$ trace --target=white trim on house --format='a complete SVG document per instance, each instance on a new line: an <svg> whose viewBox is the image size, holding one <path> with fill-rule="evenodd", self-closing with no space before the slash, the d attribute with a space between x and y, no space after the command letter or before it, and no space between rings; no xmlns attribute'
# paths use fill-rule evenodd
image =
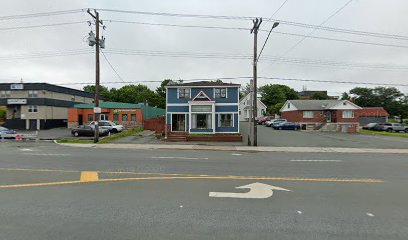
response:
<svg viewBox="0 0 408 240"><path fill-rule="evenodd" d="M328 109L333 110L349 110L362 109L361 107L347 100L343 100L336 105ZM354 107L356 107L351 109L348 107L342 107L344 106L343 103L345 103L349 104Z"/></svg>
<svg viewBox="0 0 408 240"><path fill-rule="evenodd" d="M216 106L237 106L240 104L234 103L215 103ZM190 104L186 103L171 103L167 104L167 106L187 106ZM202 101L205 103L212 103L215 101ZM197 102L196 100L195 102Z"/></svg>
<svg viewBox="0 0 408 240"><path fill-rule="evenodd" d="M283 105L279 111L281 112L296 111L298 110L293 103L292 104L290 100L287 100L284 105ZM290 108L287 108L287 105L290 104Z"/></svg>

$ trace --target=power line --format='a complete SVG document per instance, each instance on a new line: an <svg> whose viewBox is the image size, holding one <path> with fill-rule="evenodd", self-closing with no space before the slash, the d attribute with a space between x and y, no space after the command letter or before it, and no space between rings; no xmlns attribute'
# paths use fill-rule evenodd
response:
<svg viewBox="0 0 408 240"><path fill-rule="evenodd" d="M311 36L317 29L316 28L311 31L305 36L297 42L291 47L282 54L281 56L285 56L290 52L292 51L298 46L307 38ZM320 26L324 25L326 23L341 11L354 0L348 0L348 1L327 18L318 26Z"/></svg>
<svg viewBox="0 0 408 240"><path fill-rule="evenodd" d="M104 52L105 51L101 51L103 55L104 58L108 64L114 72L119 79L123 82L125 82L118 72L117 71L113 66L106 56Z"/></svg>
<svg viewBox="0 0 408 240"><path fill-rule="evenodd" d="M408 45L390 44L378 43L374 42L360 41L344 39L337 38L323 37L308 35L292 33L287 32L275 31L274 33L291 36L306 38L325 40L332 41L351 43L385 47L404 48L408 48ZM214 26L192 25L169 24L159 23L140 22L134 21L109 20L103 20L105 21L115 23L119 23L136 24L154 26L180 27L187 28L193 28L212 29L235 30L249 31L251 29L247 28L231 27ZM264 32L269 32L269 30L258 30Z"/></svg>
<svg viewBox="0 0 408 240"><path fill-rule="evenodd" d="M50 16L63 15L79 13L83 12L87 9L74 9L70 10L54 11L48 12L34 13L28 14L14 15L4 16L0 16L0 21L8 20L21 19L31 18L46 17Z"/></svg>
<svg viewBox="0 0 408 240"><path fill-rule="evenodd" d="M37 28L46 27L57 26L70 25L86 23L86 21L76 21L74 22L55 23L49 24L34 25L24 26L8 27L4 27L0 28L0 31L16 30L25 29Z"/></svg>
<svg viewBox="0 0 408 240"><path fill-rule="evenodd" d="M320 30L329 31L348 34L372 37L383 38L387 38L401 40L408 40L408 36L399 35L395 34L388 34L375 32L361 31L349 29L331 27L327 27L319 25L308 24L299 22L287 21L280 19L261 17L265 22L280 22L281 24L298 27L306 28L310 28ZM156 16L176 17L189 18L219 19L226 20L251 20L255 18L260 18L260 16L233 16L211 15L185 14L176 13L156 12L152 12L132 11L126 10L104 9L97 9L101 11L129 14L151 15Z"/></svg>

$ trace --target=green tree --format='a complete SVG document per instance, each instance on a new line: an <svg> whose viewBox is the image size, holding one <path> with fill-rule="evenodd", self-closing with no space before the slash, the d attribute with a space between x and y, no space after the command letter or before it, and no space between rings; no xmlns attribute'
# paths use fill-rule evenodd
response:
<svg viewBox="0 0 408 240"><path fill-rule="evenodd" d="M274 105L268 108L269 113L272 114L279 114L280 110L284 104L284 102L280 103L277 103Z"/></svg>
<svg viewBox="0 0 408 240"><path fill-rule="evenodd" d="M259 88L259 93L260 91L261 95L262 102L268 106L273 106L278 103L283 103L287 100L298 99L299 97L298 93L293 89L285 85L275 84L269 84L271 85L266 85Z"/></svg>
<svg viewBox="0 0 408 240"><path fill-rule="evenodd" d="M326 94L328 93L322 92L318 92L314 93L311 97L311 99L316 100L325 100L329 99L328 95Z"/></svg>
<svg viewBox="0 0 408 240"><path fill-rule="evenodd" d="M341 98L341 100L351 100L351 99L350 95L346 92L343 92Z"/></svg>
<svg viewBox="0 0 408 240"><path fill-rule="evenodd" d="M107 101L111 101L111 99L110 90L106 87L102 85L100 85L99 88L99 95L105 99ZM87 85L83 87L83 89L84 91L94 93L96 88L95 85Z"/></svg>
<svg viewBox="0 0 408 240"><path fill-rule="evenodd" d="M136 103L142 103L146 100L148 102L150 106L155 106L163 108L165 105L165 103L163 103L163 98L153 91L146 86L144 85L139 84L137 85L126 85L120 88L113 91L112 90L112 95L114 95L113 99L116 99L114 100L119 102Z"/></svg>
<svg viewBox="0 0 408 240"><path fill-rule="evenodd" d="M156 92L157 94L165 99L166 97L166 91L165 86L171 81L173 80L170 79L166 79L162 81L160 86L156 88Z"/></svg>

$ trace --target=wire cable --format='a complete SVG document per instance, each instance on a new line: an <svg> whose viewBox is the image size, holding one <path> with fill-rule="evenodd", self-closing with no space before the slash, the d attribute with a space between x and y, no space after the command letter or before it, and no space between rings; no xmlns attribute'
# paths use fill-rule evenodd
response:
<svg viewBox="0 0 408 240"><path fill-rule="evenodd" d="M106 56L104 52L104 51L101 50L102 53L104 58L110 67L114 72L119 79L120 80L123 82L125 82L118 72L117 71L113 66Z"/></svg>
<svg viewBox="0 0 408 240"><path fill-rule="evenodd" d="M69 22L57 23L48 24L34 25L24 26L6 27L2 27L1 26L0 31L17 30L23 29L40 28L44 27L59 26L70 25L86 23L86 21L77 21L73 22Z"/></svg>

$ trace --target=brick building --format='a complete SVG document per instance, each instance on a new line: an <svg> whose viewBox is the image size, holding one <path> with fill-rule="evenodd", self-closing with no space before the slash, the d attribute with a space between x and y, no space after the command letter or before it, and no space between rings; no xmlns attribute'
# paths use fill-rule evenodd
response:
<svg viewBox="0 0 408 240"><path fill-rule="evenodd" d="M302 125L302 129L334 131L349 132L357 132L359 127L358 111L362 108L351 102L346 100L287 100L281 109L281 117L288 120L290 122L296 122Z"/></svg>

